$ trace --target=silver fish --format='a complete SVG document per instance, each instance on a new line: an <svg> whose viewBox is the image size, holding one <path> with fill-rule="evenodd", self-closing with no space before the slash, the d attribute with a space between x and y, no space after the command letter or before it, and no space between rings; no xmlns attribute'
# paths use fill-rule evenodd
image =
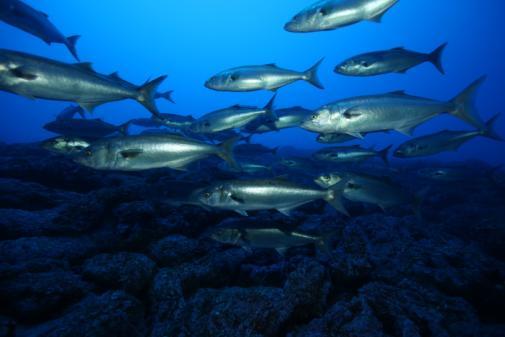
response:
<svg viewBox="0 0 505 337"><path fill-rule="evenodd" d="M343 143L351 141L356 140L356 138L352 136L347 134L333 133L327 133L325 134L319 134L316 139L317 143L328 144L334 144Z"/></svg>
<svg viewBox="0 0 505 337"><path fill-rule="evenodd" d="M270 173L272 172L272 168L268 166L262 164L250 162L239 162L238 165L240 167L236 168L231 167L225 162L221 162L218 166L221 170L230 172L239 173L241 172L249 174L257 174Z"/></svg>
<svg viewBox="0 0 505 337"><path fill-rule="evenodd" d="M57 119L44 125L44 129L54 133L70 137L91 138L101 138L117 132L126 135L128 131L129 122L123 124L118 126L105 122L100 119Z"/></svg>
<svg viewBox="0 0 505 337"><path fill-rule="evenodd" d="M297 81L302 80L306 81L320 89L325 89L318 78L317 73L319 67L323 60L323 58L305 72L299 72L280 68L275 64L270 64L254 66L246 66L229 69L215 75L204 83L207 88L219 91L226 91L241 92L261 90L269 90L273 91Z"/></svg>
<svg viewBox="0 0 505 337"><path fill-rule="evenodd" d="M29 98L40 98L54 100L76 102L86 110L90 112L96 107L105 103L127 99L133 99L137 101L154 114L158 114L154 99L156 89L167 76L162 76L141 86L136 86L123 80L119 81L114 74L108 76L97 73L92 68L90 63L69 64L25 53L0 49L0 90L11 92Z"/></svg>
<svg viewBox="0 0 505 337"><path fill-rule="evenodd" d="M317 2L303 10L292 18L284 27L286 31L301 33L331 30L350 25L366 20L377 22L381 22L383 15L394 5L399 1L397 0L324 0Z"/></svg>
<svg viewBox="0 0 505 337"><path fill-rule="evenodd" d="M338 184L327 190L320 190L305 186L282 179L272 179L270 180L235 180L215 183L201 192L199 199L202 204L212 208L228 210L232 210L242 215L247 216L247 211L276 209L281 213L289 216L291 211L296 208L303 205L316 200L322 199L326 201L341 213L348 214L341 202L342 187Z"/></svg>
<svg viewBox="0 0 505 337"><path fill-rule="evenodd" d="M318 185L324 188L328 188L339 183L343 180L347 180L343 192L343 197L348 200L356 202L370 203L379 206L384 210L394 206L413 202L414 200L412 196L404 191L400 186L392 182L389 177L376 177L368 175L349 172L335 172L333 173L320 175L315 181Z"/></svg>
<svg viewBox="0 0 505 337"><path fill-rule="evenodd" d="M242 130L242 131L250 133L264 133L273 131L277 131L283 129L299 127L304 120L310 115L312 111L301 107L293 107L289 108L281 109L275 111L275 115L276 115L278 119L272 122L267 120L266 118L259 118L254 120L246 125Z"/></svg>
<svg viewBox="0 0 505 337"><path fill-rule="evenodd" d="M388 147L380 151L376 151L372 149L367 149L363 148L358 145L343 147L330 147L322 149L318 151L313 155L315 159L339 163L354 162L358 162L366 160L377 157L383 160L388 165L388 157L389 151L392 146L388 146Z"/></svg>
<svg viewBox="0 0 505 337"><path fill-rule="evenodd" d="M503 139L494 131L494 124L499 116L500 115L496 115L487 122L484 129L473 131L453 131L445 130L437 133L416 138L408 141L400 145L398 149L394 153L394 157L405 158L434 155L446 151L456 151L465 143L479 136L485 137L499 141Z"/></svg>
<svg viewBox="0 0 505 337"><path fill-rule="evenodd" d="M307 130L320 133L344 133L359 138L363 138L363 133L394 130L410 136L417 126L440 114L448 113L479 129L484 125L473 105L473 96L486 77L481 77L469 86L451 101L445 102L408 95L403 92L396 92L380 95L358 97L341 100L324 106L314 112L301 126Z"/></svg>
<svg viewBox="0 0 505 337"><path fill-rule="evenodd" d="M401 47L385 51L379 51L358 55L347 60L335 67L335 72L343 75L354 76L372 76L390 73L405 73L410 69L423 63L428 62L432 63L442 74L445 74L441 60L442 54L448 43L444 43L432 52L428 54L411 51Z"/></svg>
<svg viewBox="0 0 505 337"><path fill-rule="evenodd" d="M2 0L0 3L0 20L31 34L41 39L48 44L55 43L60 43L66 46L75 59L79 60L76 50L76 43L79 38L78 35L66 37L48 20L48 15L31 7L19 0Z"/></svg>
<svg viewBox="0 0 505 337"><path fill-rule="evenodd" d="M73 155L78 153L90 146L91 143L87 140L82 138L74 137L59 136L54 138L49 139L42 142L42 147L47 150L57 153L68 155Z"/></svg>
<svg viewBox="0 0 505 337"><path fill-rule="evenodd" d="M293 231L286 231L276 228L216 228L210 234L211 238L219 242L227 244L236 245L248 250L252 248L264 248L275 249L279 254L284 255L289 248L313 244L328 251L328 245L327 241L330 236L315 236Z"/></svg>
<svg viewBox="0 0 505 337"><path fill-rule="evenodd" d="M194 121L189 128L190 131L197 133L202 133L206 134L241 128L252 121L263 116L269 120L273 121L277 119L277 117L273 111L273 106L275 99L275 94L264 108L251 107L236 105L223 109L208 113Z"/></svg>
<svg viewBox="0 0 505 337"><path fill-rule="evenodd" d="M217 146L176 135L165 134L167 135L143 135L104 139L95 142L78 156L75 160L80 164L97 169L106 170L136 171L157 168L170 168L178 170L186 170L187 166L194 162L205 158L211 155L217 155L229 163L233 167L237 167L233 154L233 149L236 139L231 139Z"/></svg>

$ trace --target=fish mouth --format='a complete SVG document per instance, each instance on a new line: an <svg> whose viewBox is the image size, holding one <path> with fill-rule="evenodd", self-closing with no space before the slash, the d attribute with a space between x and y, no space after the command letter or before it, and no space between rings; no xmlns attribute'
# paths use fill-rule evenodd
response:
<svg viewBox="0 0 505 337"><path fill-rule="evenodd" d="M287 22L284 26L284 30L288 31L289 32L295 32L299 31L297 30L295 25L293 21L289 21L291 22Z"/></svg>

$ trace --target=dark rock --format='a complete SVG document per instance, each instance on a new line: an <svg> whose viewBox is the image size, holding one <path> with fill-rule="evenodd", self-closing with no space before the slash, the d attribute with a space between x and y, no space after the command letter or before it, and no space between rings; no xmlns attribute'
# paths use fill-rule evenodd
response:
<svg viewBox="0 0 505 337"><path fill-rule="evenodd" d="M198 241L186 237L181 235L174 235L172 236L168 236L161 240L150 245L149 250L149 255L161 266L175 266L196 259L204 254L205 250L200 246Z"/></svg>
<svg viewBox="0 0 505 337"><path fill-rule="evenodd" d="M144 336L146 332L144 318L144 311L140 302L135 298L121 291L115 291L106 293L100 296L92 295L70 308L65 315L58 319L28 330L20 334L20 336L58 337L82 337L86 336L101 337L131 337Z"/></svg>
<svg viewBox="0 0 505 337"><path fill-rule="evenodd" d="M26 273L13 278L3 279L0 282L0 295L3 303L0 310L5 313L13 316L22 321L29 322L38 321L50 318L67 305L80 299L89 289L88 285L82 281L80 277L73 273L62 271L53 271L55 272Z"/></svg>
<svg viewBox="0 0 505 337"><path fill-rule="evenodd" d="M105 288L120 289L124 290L128 292L137 293L146 287L152 278L155 270L155 266L154 262L142 254L121 252L113 254L101 254L89 259L85 261L82 272L84 277L92 281Z"/></svg>

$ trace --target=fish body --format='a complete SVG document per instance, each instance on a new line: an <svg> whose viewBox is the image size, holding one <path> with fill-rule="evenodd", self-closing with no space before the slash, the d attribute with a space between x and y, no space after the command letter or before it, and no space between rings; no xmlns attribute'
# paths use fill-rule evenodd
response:
<svg viewBox="0 0 505 337"><path fill-rule="evenodd" d="M475 138L481 136L500 141L501 137L494 131L494 124L499 116L496 115L486 123L485 129L473 131L455 131L445 130L437 133L415 138L408 141L400 145L398 149L394 152L394 156L404 158L427 156L434 155L442 152L451 151L457 151L462 145Z"/></svg>
<svg viewBox="0 0 505 337"><path fill-rule="evenodd" d="M473 172L463 168L446 168L442 167L440 168L427 168L421 169L417 172L419 176L432 180L438 181L449 182L471 180L475 178Z"/></svg>
<svg viewBox="0 0 505 337"><path fill-rule="evenodd" d="M380 22L383 15L393 6L399 1L397 0L323 0L313 4L300 12L291 19L284 27L289 32L303 33L332 30L367 20L369 21Z"/></svg>
<svg viewBox="0 0 505 337"><path fill-rule="evenodd" d="M343 143L351 141L356 140L356 137L347 134L333 133L328 133L324 134L319 134L316 139L317 143L328 144L334 144Z"/></svg>
<svg viewBox="0 0 505 337"><path fill-rule="evenodd" d="M306 81L319 88L324 89L317 76L317 71L323 60L321 60L305 72L299 72L281 68L274 64L259 65L238 67L226 70L213 76L204 83L207 88L219 91L246 92L248 91L267 90L274 91L284 86L300 80Z"/></svg>
<svg viewBox="0 0 505 337"><path fill-rule="evenodd" d="M341 203L340 197L341 193L339 184L327 190L320 190L308 187L281 179L272 179L268 180L235 180L215 183L201 192L200 197L200 202L208 207L227 210L233 210L243 215L247 215L247 211L276 209L285 215L289 215L292 210L298 207L313 201L321 199L325 200L342 213L346 213Z"/></svg>
<svg viewBox="0 0 505 337"><path fill-rule="evenodd" d="M483 128L484 124L476 112L473 103L473 97L477 88L483 83L484 77L474 82L451 101L445 102L409 95L402 92L396 92L379 95L363 96L341 100L324 106L317 110L303 122L302 127L310 131L322 133L343 133L362 138L363 133L395 130L404 134L411 135L417 126L438 115L448 113L479 129Z"/></svg>
<svg viewBox="0 0 505 337"><path fill-rule="evenodd" d="M101 138L112 134L118 132L123 134L127 133L129 123L118 126L105 122L100 119L57 119L44 125L44 129L54 133L70 137L91 138Z"/></svg>
<svg viewBox="0 0 505 337"><path fill-rule="evenodd" d="M408 203L412 201L412 196L405 192L401 187L394 183L387 177L376 177L368 175L349 172L334 172L336 173L324 174L314 180L318 185L324 188L328 188L340 182L344 179L347 179L343 192L343 197L348 200L356 202L360 202L373 204L385 209L398 205Z"/></svg>
<svg viewBox="0 0 505 337"><path fill-rule="evenodd" d="M362 54L351 58L341 63L335 68L335 72L343 75L354 76L372 76L390 73L405 73L410 69L426 62L430 62L444 75L444 70L442 65L441 58L443 52L447 44L443 44L431 53L427 54L413 51L400 47L385 51L379 51Z"/></svg>
<svg viewBox="0 0 505 337"><path fill-rule="evenodd" d="M274 249L283 255L288 248L313 244L324 247L326 244L324 237L310 235L299 232L289 231L285 231L275 228L218 228L211 232L210 237L218 242L240 246L246 249L255 248L261 248Z"/></svg>
<svg viewBox="0 0 505 337"><path fill-rule="evenodd" d="M264 165L256 163L248 162L241 162L239 163L239 167L237 168L230 167L227 163L223 162L219 164L219 168L225 171L233 172L237 173L241 172L249 174L260 174L272 172L272 171L271 167Z"/></svg>
<svg viewBox="0 0 505 337"><path fill-rule="evenodd" d="M42 147L49 151L66 155L74 155L80 152L90 146L90 141L82 138L75 137L57 136L59 137L52 138L42 142Z"/></svg>
<svg viewBox="0 0 505 337"><path fill-rule="evenodd" d="M377 157L382 159L386 163L388 163L388 155L391 145L383 150L378 151L371 149L367 149L363 148L358 145L351 146L331 147L325 148L318 151L314 154L314 158L318 160L328 161L338 163L358 162L367 160L373 158Z"/></svg>
<svg viewBox="0 0 505 337"><path fill-rule="evenodd" d="M207 134L236 129L243 127L252 121L260 117L264 117L268 120L273 121L277 119L273 111L273 106L275 98L275 94L264 108L251 107L236 105L223 109L208 113L199 118L190 125L189 129L191 132Z"/></svg>
<svg viewBox="0 0 505 337"><path fill-rule="evenodd" d="M55 43L60 43L65 45L74 57L75 59L79 60L75 46L79 36L75 36L65 37L50 21L47 14L44 13L33 8L19 0L2 0L0 3L0 20L20 29L41 39L48 44Z"/></svg>
<svg viewBox="0 0 505 337"><path fill-rule="evenodd" d="M111 170L134 171L158 168L170 168L178 170L185 170L187 166L194 162L212 155L216 155L229 162L231 166L236 167L236 163L233 156L233 145L237 139L232 139L218 146L208 144L195 140L176 135L167 134L165 135L157 135L143 135L124 137L103 139L95 142L76 158L77 162L86 166L102 170Z"/></svg>
<svg viewBox="0 0 505 337"><path fill-rule="evenodd" d="M25 53L0 49L0 90L6 91L30 98L39 98L52 100L76 102L86 110L91 112L95 107L105 103L127 99L136 100L154 114L159 114L154 101L154 96L157 86L164 80L165 76L160 77L139 87L132 84L125 85L125 81L119 81L112 75L105 75L95 72L89 63L83 63L69 64Z"/></svg>
<svg viewBox="0 0 505 337"><path fill-rule="evenodd" d="M273 131L277 131L283 129L299 127L304 120L311 114L311 110L306 109L301 107L293 107L291 108L281 109L274 111L278 119L272 122L271 122L264 118L259 118L254 120L246 125L243 129L244 132L253 133L264 133Z"/></svg>

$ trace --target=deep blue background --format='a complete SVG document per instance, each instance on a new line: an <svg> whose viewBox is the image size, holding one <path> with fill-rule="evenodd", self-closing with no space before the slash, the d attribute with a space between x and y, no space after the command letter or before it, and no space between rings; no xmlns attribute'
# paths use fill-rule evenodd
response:
<svg viewBox="0 0 505 337"><path fill-rule="evenodd" d="M52 21L65 35L81 34L77 49L82 60L93 62L96 70L105 73L117 71L126 79L138 84L159 74L169 74L161 89L175 89L176 106L159 100L160 111L198 116L206 112L233 104L264 105L271 96L269 92L243 93L214 92L203 87L204 81L216 72L235 66L276 62L279 66L303 71L325 55L326 60L321 69L321 78L327 90L321 91L305 83L297 83L279 91L277 108L296 105L314 108L339 98L404 89L413 94L440 99L450 99L469 83L484 73L489 75L477 98L477 105L485 119L498 112L503 112L505 100L505 44L503 40L505 1L446 0L442 1L402 0L385 16L382 24L366 22L335 31L309 34L294 34L283 31L284 23L314 0L273 1L269 0L195 0L173 1L160 0L132 1L74 0L70 1L48 0L32 0L27 3L49 14ZM401 46L428 53L446 40L450 43L443 59L447 75L442 77L431 64L422 65L405 75L396 74L370 78L350 78L334 74L332 70L341 60L358 53ZM0 142L23 142L41 140L52 135L41 128L68 104L60 102L33 101L0 91ZM62 45L48 46L36 38L0 22L0 46L72 62L71 56ZM503 144L480 138L467 144L457 153L446 154L438 158L453 160L473 158L505 163ZM120 123L134 117L149 116L148 112L135 102L126 101L104 105L96 110L95 115L109 122ZM302 130L292 130L254 138L271 145L291 145L303 148L319 146L314 140L315 136ZM416 136L446 128L457 129L468 128L465 124L448 116L441 116L420 127ZM368 137L364 144L382 146L403 141L408 137L393 133ZM505 135L505 116L499 120L499 131Z"/></svg>

